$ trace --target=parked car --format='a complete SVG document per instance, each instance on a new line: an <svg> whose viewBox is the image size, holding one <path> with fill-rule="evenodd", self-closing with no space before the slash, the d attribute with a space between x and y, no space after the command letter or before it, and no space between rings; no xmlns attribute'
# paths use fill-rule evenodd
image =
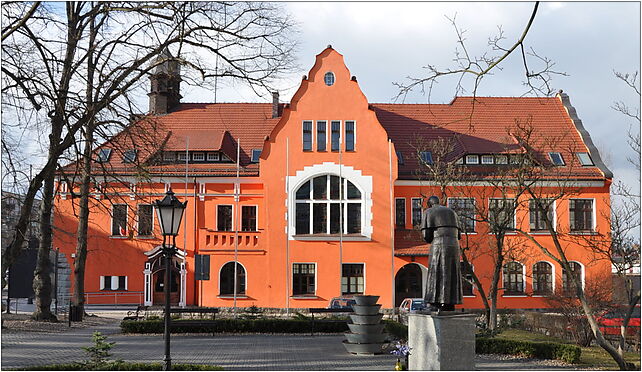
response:
<svg viewBox="0 0 642 372"><path fill-rule="evenodd" d="M402 301L399 307L400 320L403 324L407 324L408 314L410 313L414 313L421 310L425 310L428 305L423 298L407 298Z"/></svg>
<svg viewBox="0 0 642 372"><path fill-rule="evenodd" d="M598 323L601 331L604 335L620 335L620 327L622 326L624 317L626 312L626 308L617 308L606 312L595 318ZM639 305L635 307L628 324L626 334L630 336L636 335L640 333L640 328L641 324L640 319L640 307Z"/></svg>
<svg viewBox="0 0 642 372"><path fill-rule="evenodd" d="M335 297L331 299L328 307L330 309L337 309L352 310L352 306L356 304L356 301L351 297L353 296L342 296L338 297Z"/></svg>

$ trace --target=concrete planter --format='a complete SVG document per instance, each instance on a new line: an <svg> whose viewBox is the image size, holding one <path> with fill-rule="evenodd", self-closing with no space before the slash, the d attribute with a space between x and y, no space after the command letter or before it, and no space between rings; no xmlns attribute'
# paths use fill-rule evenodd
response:
<svg viewBox="0 0 642 372"><path fill-rule="evenodd" d="M345 334L347 339L342 343L349 353L360 355L370 355L382 353L382 346L386 336L383 332L384 325L380 324L383 314L378 313L382 305L376 304L379 296L355 296L356 305L353 306L354 314L350 315L353 324L348 324L351 332Z"/></svg>

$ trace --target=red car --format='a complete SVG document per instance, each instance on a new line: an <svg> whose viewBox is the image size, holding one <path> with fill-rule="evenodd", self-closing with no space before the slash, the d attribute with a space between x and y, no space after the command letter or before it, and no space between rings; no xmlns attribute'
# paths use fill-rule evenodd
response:
<svg viewBox="0 0 642 372"><path fill-rule="evenodd" d="M597 321L600 327L601 332L605 335L620 335L620 327L622 326L626 308L618 308L604 313L596 318ZM640 331L640 306L636 305L629 321L626 334L630 336L639 335Z"/></svg>

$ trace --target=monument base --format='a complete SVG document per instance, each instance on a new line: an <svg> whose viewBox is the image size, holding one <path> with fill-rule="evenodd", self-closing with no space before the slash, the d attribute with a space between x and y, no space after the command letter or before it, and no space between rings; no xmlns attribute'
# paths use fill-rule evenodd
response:
<svg viewBox="0 0 642 372"><path fill-rule="evenodd" d="M408 370L473 370L475 354L475 315L449 312L451 314L408 314L408 345L410 349Z"/></svg>

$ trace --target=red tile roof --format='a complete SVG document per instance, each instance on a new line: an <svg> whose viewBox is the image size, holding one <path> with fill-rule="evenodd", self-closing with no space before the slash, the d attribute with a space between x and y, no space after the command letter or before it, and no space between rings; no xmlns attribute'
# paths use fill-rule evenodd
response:
<svg viewBox="0 0 642 372"><path fill-rule="evenodd" d="M430 250L429 246L422 238L419 230L395 230L395 246L394 251L396 256L427 256Z"/></svg>

